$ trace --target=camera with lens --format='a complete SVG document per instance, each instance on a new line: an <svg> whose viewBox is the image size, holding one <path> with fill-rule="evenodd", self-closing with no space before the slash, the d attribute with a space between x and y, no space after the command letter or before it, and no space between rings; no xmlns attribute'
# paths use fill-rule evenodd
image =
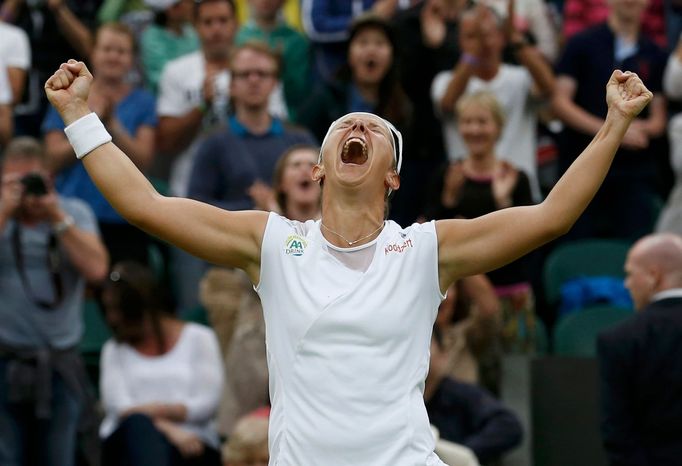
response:
<svg viewBox="0 0 682 466"><path fill-rule="evenodd" d="M47 186L43 177L38 173L30 173L21 178L21 182L24 187L24 191L25 195L31 195L39 197L47 194L48 192Z"/></svg>

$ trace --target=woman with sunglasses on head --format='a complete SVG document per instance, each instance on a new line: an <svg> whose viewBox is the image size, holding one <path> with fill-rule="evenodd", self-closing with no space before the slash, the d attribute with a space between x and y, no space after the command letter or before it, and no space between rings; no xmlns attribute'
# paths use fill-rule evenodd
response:
<svg viewBox="0 0 682 466"><path fill-rule="evenodd" d="M180 321L166 312L161 298L162 294L149 270L135 262L122 262L115 265L101 292L101 304L114 337L105 344L102 352L100 388L102 404L106 415L99 432L103 439L103 466L175 466L186 465L219 466L220 462L218 434L213 425L223 384L222 364L217 339L212 330L198 324Z"/></svg>
<svg viewBox="0 0 682 466"><path fill-rule="evenodd" d="M61 65L45 86L48 97L70 126L65 130L83 163L102 193L131 222L205 260L245 270L261 297L265 318L272 407L270 422L270 464L281 466L405 466L410 465L443 466L436 454L423 399L424 382L428 368L431 331L438 307L448 286L459 278L496 269L566 232L582 213L604 179L627 127L653 97L635 74L616 70L606 85L606 98L610 111L602 129L541 204L503 209L472 220L449 219L404 227L385 219L387 195L399 188L402 151L398 132L388 121L369 113L350 113L331 124L311 177L322 185L322 219L299 223L265 211L227 211L193 200L160 196L111 141L100 121L86 108L91 75L83 63L73 61Z"/></svg>

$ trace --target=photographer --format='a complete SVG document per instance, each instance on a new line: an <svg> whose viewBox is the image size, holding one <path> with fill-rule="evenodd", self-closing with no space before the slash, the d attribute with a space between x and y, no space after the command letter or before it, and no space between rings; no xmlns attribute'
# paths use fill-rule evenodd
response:
<svg viewBox="0 0 682 466"><path fill-rule="evenodd" d="M2 162L2 185L0 195L0 337L0 465L38 464L48 466L69 466L75 464L76 434L79 420L84 408L87 391L86 376L76 347L82 335L81 310L85 281L101 281L108 271L108 254L99 238L93 213L79 200L58 197L45 175L43 150L38 141L30 138L15 138L6 148Z"/></svg>

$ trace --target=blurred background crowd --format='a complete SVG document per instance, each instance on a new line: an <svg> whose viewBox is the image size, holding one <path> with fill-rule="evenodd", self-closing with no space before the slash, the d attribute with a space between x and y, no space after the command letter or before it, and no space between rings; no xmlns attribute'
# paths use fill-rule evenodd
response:
<svg viewBox="0 0 682 466"><path fill-rule="evenodd" d="M266 209L300 221L320 218L320 188L309 177L329 124L347 112L373 112L389 120L403 133L404 155L400 189L392 195L388 217L402 225L446 218L473 218L502 208L539 203L600 128L607 113L603 87L614 68L637 72L655 98L628 130L608 177L590 207L566 237L485 276L468 277L452 286L438 313L425 396L441 456L451 465L606 464L600 446L587 463L571 459L571 439L598 430L596 333L632 316L635 308L623 281L626 252L634 241L655 230L682 234L682 57L682 1L671 0L2 0L0 7L0 151L3 155L0 217L0 465L254 465L267 464L268 373L263 320L257 296L242 272L218 268L162 243L125 221L98 192L65 138L63 122L44 97L43 83L68 58L86 61L94 76L89 102L117 144L162 194L197 199L229 210ZM554 383L574 391L565 398L547 399L543 412L528 399L544 374L555 374ZM562 441L538 435L540 427L559 417L568 422ZM569 464L542 450L547 446L566 452ZM564 406L583 401L572 419ZM587 395L571 385L583 382Z"/></svg>

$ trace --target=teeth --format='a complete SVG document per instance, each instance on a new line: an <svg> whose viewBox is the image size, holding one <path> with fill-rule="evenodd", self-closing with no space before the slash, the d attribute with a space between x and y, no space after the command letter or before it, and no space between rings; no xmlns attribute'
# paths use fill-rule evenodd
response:
<svg viewBox="0 0 682 466"><path fill-rule="evenodd" d="M367 146L364 140L361 139L357 137L353 137L346 141L343 148L343 156L347 156L349 149L351 143L356 142L360 144L361 144L362 149L364 157L365 156L367 156Z"/></svg>

